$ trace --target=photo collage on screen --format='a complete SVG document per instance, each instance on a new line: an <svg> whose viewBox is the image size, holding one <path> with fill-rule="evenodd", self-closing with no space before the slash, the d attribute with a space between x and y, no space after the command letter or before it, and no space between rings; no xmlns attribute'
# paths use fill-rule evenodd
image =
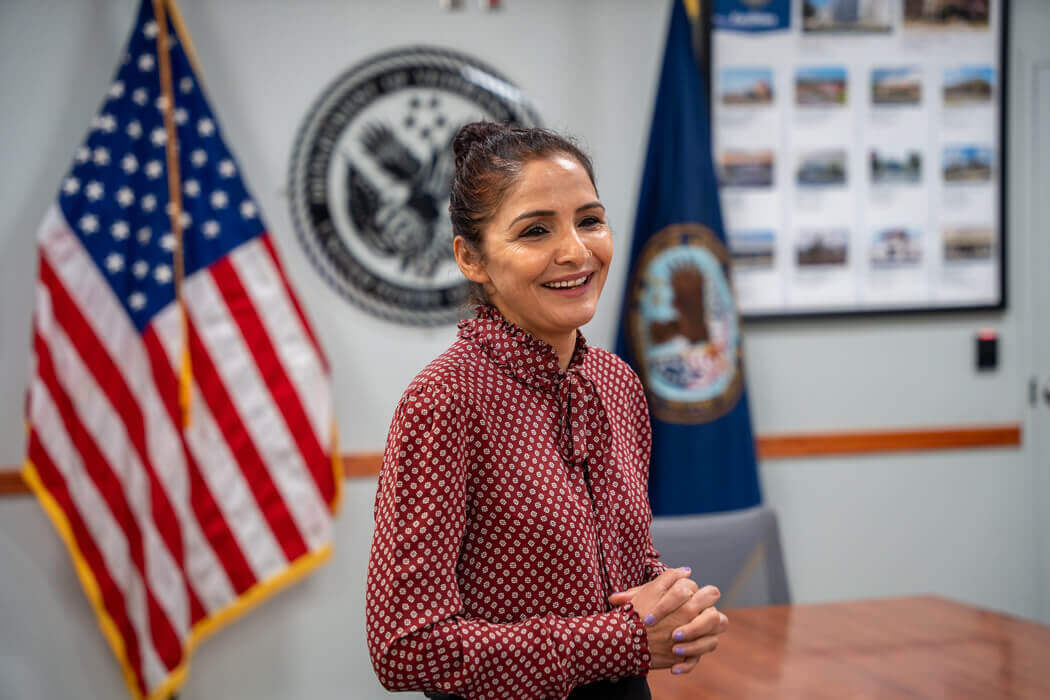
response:
<svg viewBox="0 0 1050 700"><path fill-rule="evenodd" d="M809 313L992 306L1000 302L1000 8L997 0L773 0L763 4L718 0L714 3L712 86L713 140L738 303L744 316Z"/></svg>

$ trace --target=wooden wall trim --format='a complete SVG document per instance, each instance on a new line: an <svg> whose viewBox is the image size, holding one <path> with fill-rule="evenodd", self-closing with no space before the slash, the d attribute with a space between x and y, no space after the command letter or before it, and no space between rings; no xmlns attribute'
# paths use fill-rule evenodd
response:
<svg viewBox="0 0 1050 700"><path fill-rule="evenodd" d="M760 459L777 459L832 455L850 455L874 453L962 449L997 447L1017 447L1021 445L1022 430L1019 424L996 425L827 433L772 435L758 438L757 443Z"/></svg>
<svg viewBox="0 0 1050 700"><path fill-rule="evenodd" d="M1022 432L1020 424L953 427L828 433L788 434L761 436L756 441L759 457L764 460L835 455L839 456L878 453L965 449L996 447L1017 447L1021 446ZM342 457L346 478L373 478L378 475L382 453L350 453ZM0 469L0 495L25 494L29 492L16 467Z"/></svg>

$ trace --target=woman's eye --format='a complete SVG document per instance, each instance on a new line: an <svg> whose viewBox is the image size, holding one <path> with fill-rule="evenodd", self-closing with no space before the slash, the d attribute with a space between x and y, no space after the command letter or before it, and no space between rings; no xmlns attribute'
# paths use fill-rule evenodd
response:
<svg viewBox="0 0 1050 700"><path fill-rule="evenodd" d="M579 225L583 227L588 227L599 226L603 223L599 217L593 216L588 216L581 221Z"/></svg>
<svg viewBox="0 0 1050 700"><path fill-rule="evenodd" d="M522 232L521 237L536 237L544 234L548 231L545 227L541 226L533 226Z"/></svg>

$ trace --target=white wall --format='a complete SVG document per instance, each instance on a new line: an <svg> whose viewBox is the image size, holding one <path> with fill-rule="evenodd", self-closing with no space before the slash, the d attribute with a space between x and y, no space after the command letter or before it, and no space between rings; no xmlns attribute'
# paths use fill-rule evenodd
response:
<svg viewBox="0 0 1050 700"><path fill-rule="evenodd" d="M515 0L502 13L481 13L471 1L461 13L445 13L436 0L180 1L200 55L210 97L333 363L344 450L378 450L399 392L420 367L449 343L453 328L419 330L379 322L343 302L312 270L295 239L283 189L295 131L312 101L336 74L375 51L418 42L460 48L497 67L532 96L547 124L578 135L595 156L599 183L622 252L627 247L667 14L667 2L624 0ZM1050 621L1050 610L1040 610L1038 565L1032 459L1026 448L876 457L787 460L762 464L764 496L780 513L790 581L797 601L812 601L933 591L985 606ZM1025 200L1041 183L1025 187L1025 160L1032 125L1023 117L1024 97L1014 93L1010 118L1010 310L1003 313L772 323L746 327L747 358L756 430L760 433L1024 421L1031 327L1047 322L1031 318L1025 258L1034 229ZM22 417L36 228L108 84L135 10L134 0L6 0L0 4L0 154L0 465L17 464L23 451ZM337 557L329 567L204 644L183 697L373 697L380 695L364 651L361 613L374 481L352 482L338 526ZM6 551L0 582L31 606L59 606L41 630L9 623L0 610L0 698L13 686L22 697L63 697L53 689L76 687L84 697L118 697L122 685L56 537L37 506L27 498L0 499L0 552ZM1023 28L1011 49L1012 77L1045 35L1023 29L1050 21L1050 5L1040 0L1014 0L1011 25ZM592 343L612 345L625 261L619 257L609 278L604 306L586 332ZM1001 368L980 376L973 370L973 332L984 325L1000 329ZM45 676L40 654L50 646L64 663ZM26 664L4 663L19 648Z"/></svg>

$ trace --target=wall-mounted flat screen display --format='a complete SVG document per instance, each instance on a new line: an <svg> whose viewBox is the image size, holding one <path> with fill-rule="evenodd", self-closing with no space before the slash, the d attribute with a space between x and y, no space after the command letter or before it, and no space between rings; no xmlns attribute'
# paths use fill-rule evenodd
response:
<svg viewBox="0 0 1050 700"><path fill-rule="evenodd" d="M734 281L741 313L747 318L1005 307L1003 189L1005 0L713 0L710 6L710 72L714 155L721 186L724 221L734 263Z"/></svg>

